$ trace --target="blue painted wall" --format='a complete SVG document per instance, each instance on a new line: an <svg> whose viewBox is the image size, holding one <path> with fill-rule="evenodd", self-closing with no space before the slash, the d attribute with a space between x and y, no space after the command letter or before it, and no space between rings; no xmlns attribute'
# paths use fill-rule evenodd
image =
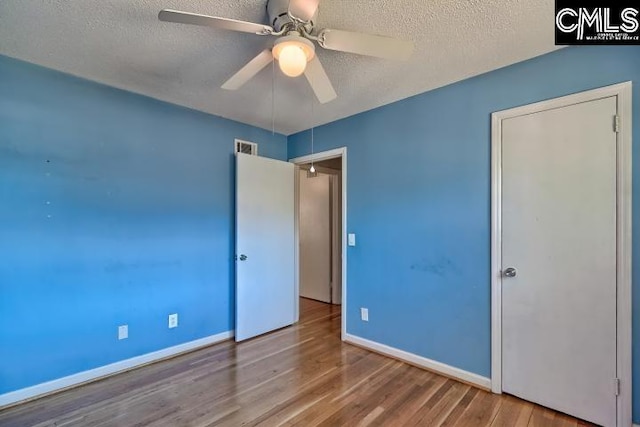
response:
<svg viewBox="0 0 640 427"><path fill-rule="evenodd" d="M470 79L317 128L315 132L315 150L320 151L343 146L348 147L348 230L357 234L358 246L348 249L348 332L485 376L490 376L490 116L492 112L624 81L634 80L634 164L640 164L640 47L568 48ZM640 420L640 169L634 168L634 211L633 262L634 268L634 420ZM309 131L289 137L289 158L309 154ZM359 307L369 307L370 317L368 324L359 320Z"/></svg>
<svg viewBox="0 0 640 427"><path fill-rule="evenodd" d="M0 394L153 351L233 329L233 141L236 137L260 143L260 154L286 160L286 137L234 122L143 97L0 56ZM117 341L117 325L129 324L129 340ZM167 315L179 312L179 328L167 329Z"/></svg>

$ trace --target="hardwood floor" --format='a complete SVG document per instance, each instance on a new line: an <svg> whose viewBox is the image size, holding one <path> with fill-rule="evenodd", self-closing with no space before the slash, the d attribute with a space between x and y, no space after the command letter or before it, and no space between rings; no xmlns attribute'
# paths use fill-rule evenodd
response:
<svg viewBox="0 0 640 427"><path fill-rule="evenodd" d="M199 426L375 426L563 426L585 426L589 424L510 396L492 394L458 382L341 342L339 308L305 299L301 302L302 319L299 324L237 345L229 341L5 410L0 413L0 426L24 427L31 426Z"/></svg>

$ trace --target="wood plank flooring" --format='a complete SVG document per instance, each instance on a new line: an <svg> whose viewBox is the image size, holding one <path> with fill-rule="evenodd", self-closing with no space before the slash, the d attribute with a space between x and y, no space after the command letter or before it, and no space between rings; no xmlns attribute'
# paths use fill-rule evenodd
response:
<svg viewBox="0 0 640 427"><path fill-rule="evenodd" d="M338 307L303 299L301 303L302 318L299 324L237 345L229 341L8 409L0 412L0 426L22 427L33 426L95 427L100 426L345 426L531 426L559 427L586 426L590 424L507 395L496 395L344 343L340 342L340 312Z"/></svg>

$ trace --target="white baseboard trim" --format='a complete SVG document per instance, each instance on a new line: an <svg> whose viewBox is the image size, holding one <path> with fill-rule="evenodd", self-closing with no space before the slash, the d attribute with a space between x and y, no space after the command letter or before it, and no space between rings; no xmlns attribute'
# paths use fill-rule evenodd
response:
<svg viewBox="0 0 640 427"><path fill-rule="evenodd" d="M94 381L98 379L135 368L149 363L154 362L226 340L234 337L234 330L225 332L188 342L160 350L134 357L107 365L81 372L57 379L0 395L0 408L37 397L84 383Z"/></svg>
<svg viewBox="0 0 640 427"><path fill-rule="evenodd" d="M349 334L345 334L344 341L370 350L388 356L404 361L410 364L430 370L444 375L479 387L485 389L491 389L491 381L489 378L476 374L436 361L402 350L372 341L356 336Z"/></svg>

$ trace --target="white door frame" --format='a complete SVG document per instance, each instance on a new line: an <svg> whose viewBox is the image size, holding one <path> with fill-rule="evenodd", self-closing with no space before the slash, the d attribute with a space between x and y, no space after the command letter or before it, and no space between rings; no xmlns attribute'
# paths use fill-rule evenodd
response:
<svg viewBox="0 0 640 427"><path fill-rule="evenodd" d="M341 172L342 178L342 269L341 330L341 339L344 340L346 334L347 292L347 190L347 147L339 148L295 158L289 160L289 162L299 165L308 163L312 161L315 162L336 158L342 158L342 168ZM295 288L296 306L295 313L296 319L299 319L299 223L298 219L299 215L299 205L298 194L299 190L298 181L296 178L296 195L295 204L296 208L295 223Z"/></svg>
<svg viewBox="0 0 640 427"><path fill-rule="evenodd" d="M617 374L620 381L620 394L617 401L617 427L631 427L632 413L632 373L631 332L632 318L631 295L632 208L632 113L632 85L630 81L618 84L493 113L492 118L491 191L491 313L491 388L494 393L502 393L502 276L501 272L502 246L502 221L501 217L502 187L502 120L547 110L559 108L609 97L616 96L619 121L619 131L617 135L617 309ZM614 125L614 120L612 116L612 130Z"/></svg>

